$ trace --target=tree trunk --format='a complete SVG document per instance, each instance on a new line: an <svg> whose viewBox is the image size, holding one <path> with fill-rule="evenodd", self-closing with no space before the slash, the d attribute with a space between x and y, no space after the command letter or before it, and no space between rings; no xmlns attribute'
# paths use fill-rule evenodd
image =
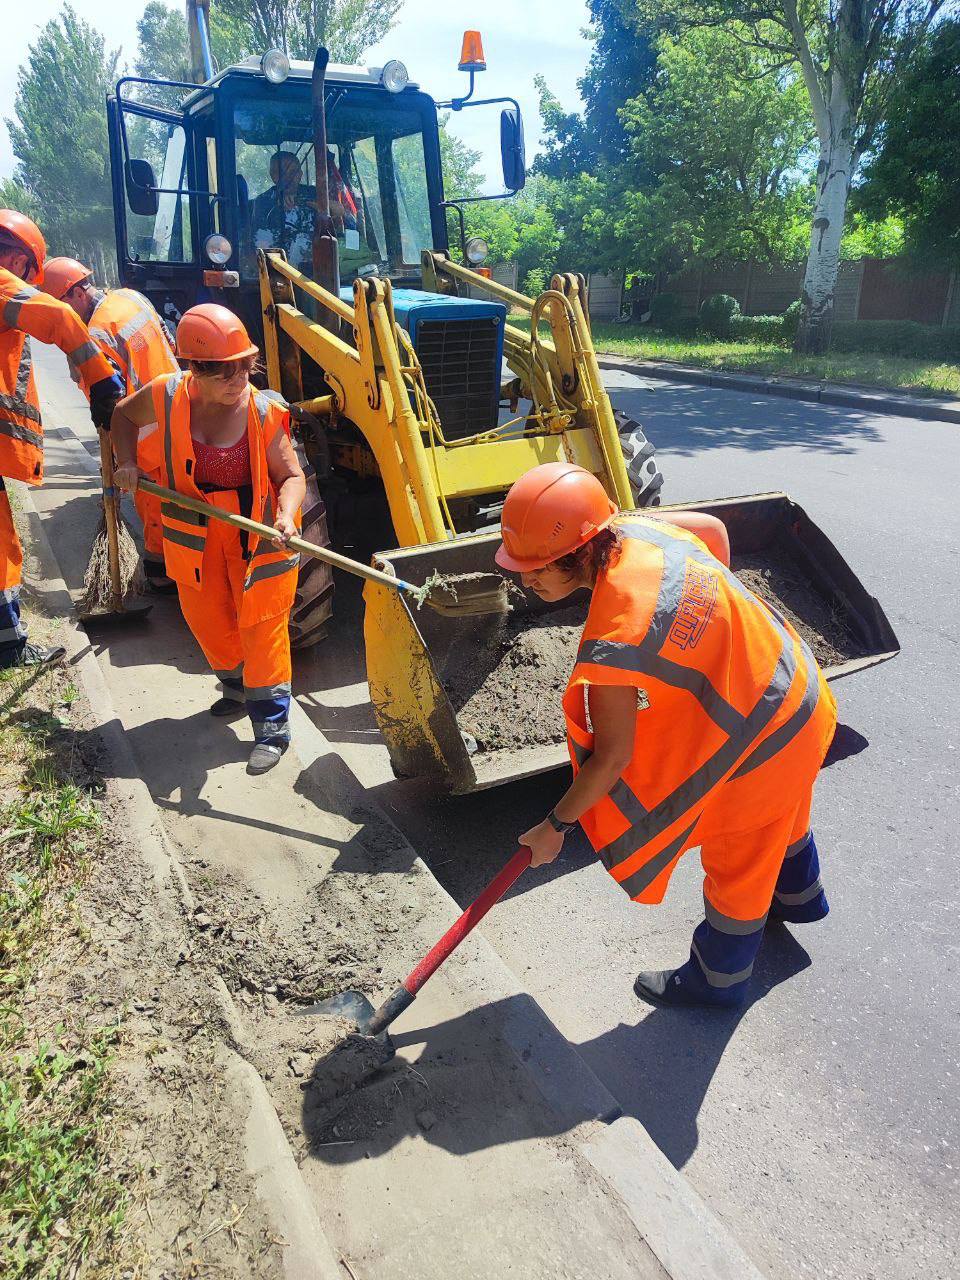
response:
<svg viewBox="0 0 960 1280"><path fill-rule="evenodd" d="M845 211L855 164L851 109L848 98L839 84L835 83L828 108L829 134L821 139L821 154L817 174L817 195L802 294L803 311L795 343L797 352L815 354L824 352L829 346L833 317L834 298L839 266L840 243L844 227Z"/></svg>

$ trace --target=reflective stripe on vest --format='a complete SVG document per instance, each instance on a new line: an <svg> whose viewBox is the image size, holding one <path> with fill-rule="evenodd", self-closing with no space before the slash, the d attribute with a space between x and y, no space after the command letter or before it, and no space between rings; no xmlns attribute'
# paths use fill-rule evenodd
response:
<svg viewBox="0 0 960 1280"><path fill-rule="evenodd" d="M163 373L162 363L156 355L152 363L161 367L142 371L129 344L142 330L153 327L156 331L156 340L163 343L164 354L168 356L169 372L173 372L176 366L173 350L157 314L147 299L133 290L120 290L105 296L91 318L90 327L91 336L106 349L109 357L118 363L127 385L128 394L139 390L148 380ZM121 324L110 328L103 318L112 308L114 302L134 308L133 314ZM98 312L102 321L97 323Z"/></svg>
<svg viewBox="0 0 960 1280"><path fill-rule="evenodd" d="M3 322L11 328L17 328L22 307L27 302L38 295L38 290L30 286L25 286L5 302L2 313Z"/></svg>
<svg viewBox="0 0 960 1280"><path fill-rule="evenodd" d="M596 851L604 866L615 875L619 865L653 843L687 814L694 819L686 828L620 882L631 898L644 891L681 852L691 837L707 795L742 761L734 777L758 767L790 741L813 714L819 693L818 671L813 656L801 640L799 644L807 670L804 697L789 719L750 751L782 708L798 672L794 637L788 632L782 618L751 594L734 575L700 547L652 526L617 524L622 537L652 544L663 552L663 568L654 611L645 635L637 643L609 640L583 640L576 666L605 666L636 672L691 694L726 738L715 751L651 810L644 807L625 778L620 778L607 795L629 825L623 833ZM660 650L671 635L680 645L697 620L682 604L689 560L722 577L726 586L754 609L761 610L780 640L780 650L769 682L747 714L740 713L717 689L706 674L664 657ZM570 748L579 767L590 751L569 734Z"/></svg>

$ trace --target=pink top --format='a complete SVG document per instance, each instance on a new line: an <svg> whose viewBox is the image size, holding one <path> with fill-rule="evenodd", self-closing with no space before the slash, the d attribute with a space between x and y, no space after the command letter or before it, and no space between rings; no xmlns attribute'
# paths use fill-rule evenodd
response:
<svg viewBox="0 0 960 1280"><path fill-rule="evenodd" d="M245 432L236 444L226 447L211 445L192 439L196 463L194 480L198 484L212 485L225 489L237 488L251 484L251 469L248 436Z"/></svg>

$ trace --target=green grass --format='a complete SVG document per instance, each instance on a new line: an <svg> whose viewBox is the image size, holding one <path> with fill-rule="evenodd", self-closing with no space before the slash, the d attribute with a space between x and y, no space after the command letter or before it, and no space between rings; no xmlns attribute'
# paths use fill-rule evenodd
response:
<svg viewBox="0 0 960 1280"><path fill-rule="evenodd" d="M960 395L960 366L941 362L863 353L828 353L822 356L800 356L784 346L771 343L722 341L702 338L684 340L630 325L597 323L592 327L596 351L654 361L670 361L721 371L742 372L828 382L851 383L918 394L943 396ZM529 324L527 318L511 316L510 323L525 330Z"/></svg>
<svg viewBox="0 0 960 1280"><path fill-rule="evenodd" d="M80 931L71 906L99 837L100 818L70 731L53 710L69 704L76 695L61 672L0 671L0 785L8 802L0 807L0 1272L6 1280L44 1280L90 1273L109 1274L124 1211L124 1192L110 1173L110 1099L108 1065L117 1027L59 1024L60 1009L43 1001L44 981L64 962L57 949Z"/></svg>

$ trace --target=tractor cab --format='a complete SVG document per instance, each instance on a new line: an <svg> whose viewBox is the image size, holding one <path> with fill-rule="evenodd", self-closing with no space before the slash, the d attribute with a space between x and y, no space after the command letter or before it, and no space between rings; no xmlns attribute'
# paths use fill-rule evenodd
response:
<svg viewBox="0 0 960 1280"><path fill-rule="evenodd" d="M381 68L328 65L324 88L325 144L318 158L311 62L289 61L275 49L217 73L201 85L125 77L107 102L118 260L122 282L145 293L171 321L195 302L213 300L229 305L257 332L261 331L257 250L281 249L292 266L310 275L319 208L318 173L325 176L342 286L349 288L357 276L380 276L399 286L420 287L423 250L447 251L447 221L441 167L437 102L409 80L404 65L393 60ZM506 175L518 187L523 185L522 125L516 103L511 103L500 124ZM467 100L442 105L460 109Z"/></svg>

